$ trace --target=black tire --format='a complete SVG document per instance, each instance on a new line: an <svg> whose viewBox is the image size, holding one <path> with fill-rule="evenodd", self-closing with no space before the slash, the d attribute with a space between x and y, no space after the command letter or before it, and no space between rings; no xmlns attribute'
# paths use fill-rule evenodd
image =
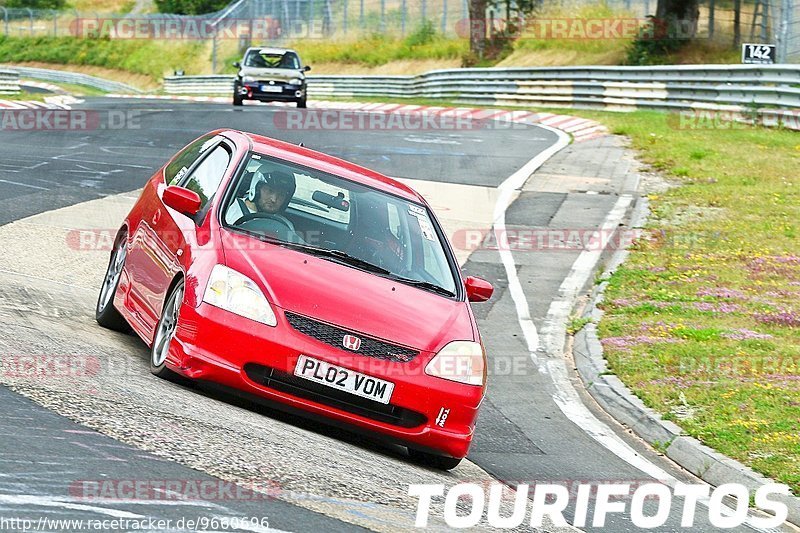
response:
<svg viewBox="0 0 800 533"><path fill-rule="evenodd" d="M177 375L166 367L166 353L175 334L179 314L184 294L184 282L182 278L170 291L165 300L160 319L159 319L150 352L150 372L157 377L174 380Z"/></svg>
<svg viewBox="0 0 800 533"><path fill-rule="evenodd" d="M114 306L113 301L120 281L122 269L124 266L127 253L126 242L126 236L124 233L118 237L111 255L96 306L96 320L101 327L121 332L126 332L130 330L130 326Z"/></svg>
<svg viewBox="0 0 800 533"><path fill-rule="evenodd" d="M236 106L242 106L243 104L243 98L235 92L233 96L233 105Z"/></svg>
<svg viewBox="0 0 800 533"><path fill-rule="evenodd" d="M438 455L420 451L412 448L408 448L409 454L412 460L423 465L432 467L438 469L448 471L457 467L460 463L462 459L459 459L447 456Z"/></svg>
<svg viewBox="0 0 800 533"><path fill-rule="evenodd" d="M297 108L307 108L307 99L308 98L304 97L303 98L297 101Z"/></svg>

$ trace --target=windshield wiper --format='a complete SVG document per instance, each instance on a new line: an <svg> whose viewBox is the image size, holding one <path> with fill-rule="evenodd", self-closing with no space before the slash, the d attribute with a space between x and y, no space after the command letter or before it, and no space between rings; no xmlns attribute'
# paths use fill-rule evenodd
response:
<svg viewBox="0 0 800 533"><path fill-rule="evenodd" d="M324 258L329 258L345 264L351 266L364 270L383 275L392 275L391 271L369 262L353 256L342 251L334 249L328 249L300 243L283 243L285 246L308 252L310 254Z"/></svg>
<svg viewBox="0 0 800 533"><path fill-rule="evenodd" d="M392 275L392 279L418 288L427 290L451 297L455 297L454 293L438 285L429 282L401 277Z"/></svg>
<svg viewBox="0 0 800 533"><path fill-rule="evenodd" d="M425 290L450 297L455 297L454 293L438 285L425 281L407 278L399 276L384 268L346 253L340 250L323 248L306 244L289 242L276 239L271 237L246 230L240 230L267 242L289 248L304 251L312 255L333 260L340 263L384 276L390 279Z"/></svg>

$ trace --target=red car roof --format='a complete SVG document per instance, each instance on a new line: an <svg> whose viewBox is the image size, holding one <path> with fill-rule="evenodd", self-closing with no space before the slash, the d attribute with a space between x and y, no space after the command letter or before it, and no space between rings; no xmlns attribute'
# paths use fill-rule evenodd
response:
<svg viewBox="0 0 800 533"><path fill-rule="evenodd" d="M251 133L233 130L226 130L232 133L237 133L246 137L252 144L253 151L306 166L314 169L333 174L418 203L425 203L424 199L414 190L402 183L380 173L333 156L291 143Z"/></svg>

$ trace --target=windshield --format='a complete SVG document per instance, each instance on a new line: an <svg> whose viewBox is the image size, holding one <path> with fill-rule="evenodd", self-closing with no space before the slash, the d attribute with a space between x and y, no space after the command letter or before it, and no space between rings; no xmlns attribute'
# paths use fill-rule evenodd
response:
<svg viewBox="0 0 800 533"><path fill-rule="evenodd" d="M313 254L443 294L456 295L456 279L435 221L426 207L333 175L280 161L258 154L252 154L242 174L234 184L234 193L222 208L223 223L227 226Z"/></svg>
<svg viewBox="0 0 800 533"><path fill-rule="evenodd" d="M290 69L301 69L299 57L293 52L279 53L269 52L261 50L250 50L246 56L244 62L244 67L261 68Z"/></svg>

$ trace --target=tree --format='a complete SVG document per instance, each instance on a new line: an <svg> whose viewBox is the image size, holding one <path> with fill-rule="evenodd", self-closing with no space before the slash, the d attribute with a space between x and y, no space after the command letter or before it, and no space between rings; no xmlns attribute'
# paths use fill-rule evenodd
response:
<svg viewBox="0 0 800 533"><path fill-rule="evenodd" d="M469 0L469 29L470 53L478 59L483 59L485 54L487 25L486 22L486 11L488 0Z"/></svg>
<svg viewBox="0 0 800 533"><path fill-rule="evenodd" d="M661 26L669 33L663 37L693 38L696 33L699 16L698 0L658 0L656 12L656 18Z"/></svg>

